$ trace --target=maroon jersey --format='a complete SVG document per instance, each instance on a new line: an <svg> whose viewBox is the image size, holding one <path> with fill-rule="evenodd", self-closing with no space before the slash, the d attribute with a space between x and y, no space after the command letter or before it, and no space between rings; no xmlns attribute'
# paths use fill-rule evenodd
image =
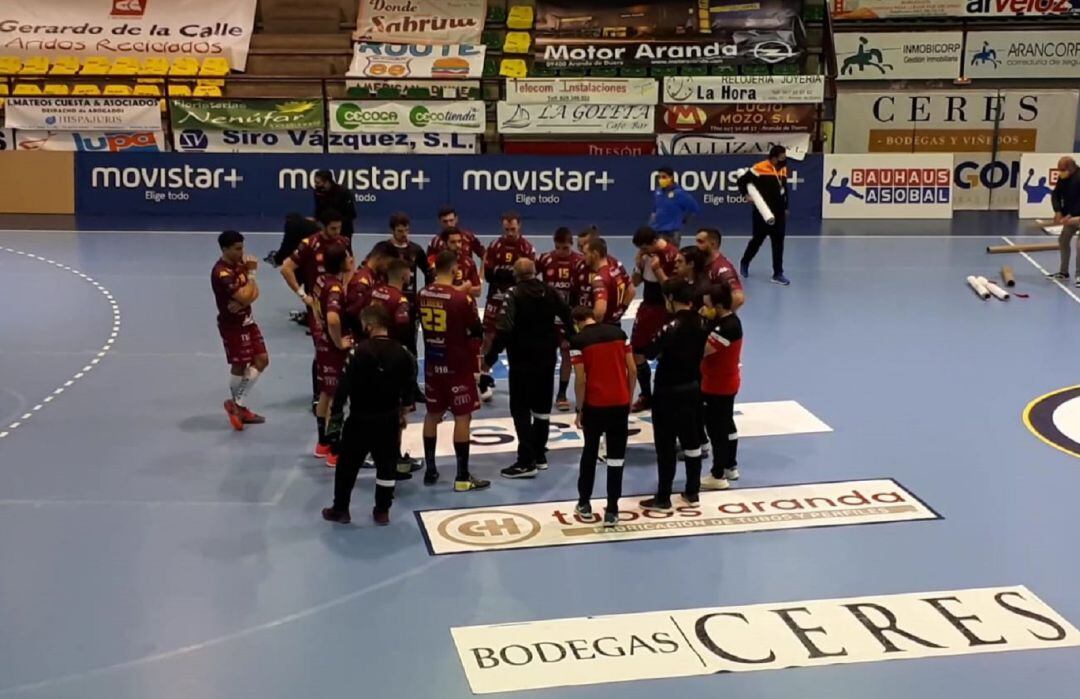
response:
<svg viewBox="0 0 1080 699"><path fill-rule="evenodd" d="M665 302L661 288L661 283L651 266L644 261L647 256L642 255L637 267L637 271L644 283L642 305L664 306ZM659 267L667 279L675 275L676 260L678 256L678 250L674 244L668 244L663 247L657 246L658 248L653 254L659 261Z"/></svg>
<svg viewBox="0 0 1080 699"><path fill-rule="evenodd" d="M538 272L542 280L556 291L565 303L571 306L576 305L578 294L579 278L584 272L584 256L574 251L568 256L563 257L552 251L541 255L537 264Z"/></svg>
<svg viewBox="0 0 1080 699"><path fill-rule="evenodd" d="M514 284L510 275L510 282L494 283L494 275L498 272L508 272L512 275L514 265L519 259L525 258L535 260L535 250L529 241L522 236L513 239L503 236L490 245L484 258L484 268L485 278L489 281L488 293L489 307L492 300L501 305L507 290Z"/></svg>
<svg viewBox="0 0 1080 699"><path fill-rule="evenodd" d="M387 284L379 284L371 291L370 300L371 304L379 304L385 307L391 319L391 326L388 330L391 337L405 344L411 335L412 325L409 301L402 291Z"/></svg>
<svg viewBox="0 0 1080 699"><path fill-rule="evenodd" d="M628 339L621 329L609 324L589 324L570 340L570 353L572 365L583 368L586 376L585 405L595 407L629 406L630 397L626 355L632 354Z"/></svg>
<svg viewBox="0 0 1080 699"><path fill-rule="evenodd" d="M592 282L594 274L584 262L579 269L579 274L577 281L578 304L590 307L594 306L593 286ZM622 290L626 288L631 282L630 276L620 262L615 257L608 255L607 263L612 275L618 280L622 280ZM615 298L615 305L618 306L616 320L620 319L628 306L628 302L624 304L622 298ZM609 302L609 313L611 311Z"/></svg>
<svg viewBox="0 0 1080 699"><path fill-rule="evenodd" d="M371 294L375 287L386 282L384 276L376 273L365 264L358 269L349 280L346 291L346 311L351 318L358 319L361 312L370 302Z"/></svg>
<svg viewBox="0 0 1080 699"><path fill-rule="evenodd" d="M326 249L332 245L343 247L351 254L350 240L341 236L332 239L321 232L302 240L290 258L297 265L299 272L299 279L306 292L311 294L320 275L325 274L324 257Z"/></svg>
<svg viewBox="0 0 1080 699"><path fill-rule="evenodd" d="M320 338L326 347L336 348L329 334L327 322L328 314L332 312L337 314L339 318L342 336L347 335L345 321L346 289L343 280L337 275L324 274L320 276L316 284L315 295L315 308L320 334Z"/></svg>
<svg viewBox="0 0 1080 699"><path fill-rule="evenodd" d="M709 266L708 273L710 282L714 284L723 282L728 284L733 291L739 291L743 290L743 285L733 264L721 253L717 253L717 257Z"/></svg>
<svg viewBox="0 0 1080 699"><path fill-rule="evenodd" d="M466 255L474 255L482 260L485 255L485 249L483 244L473 232L465 229L458 229L462 236L464 245L462 252ZM448 244L447 237L443 232L436 234L429 244L427 252L434 265L433 259L441 252L447 249Z"/></svg>
<svg viewBox="0 0 1080 699"><path fill-rule="evenodd" d="M244 261L233 266L220 258L214 265L211 276L211 283L218 311L217 321L219 326L227 326L236 327L253 324L253 319L251 306L246 306L237 311L231 311L228 307L232 300L234 295L248 283L248 269Z"/></svg>
<svg viewBox="0 0 1080 699"><path fill-rule="evenodd" d="M621 299L627 283L624 270L621 274L618 269L613 268L609 265L605 265L592 275L590 290L591 290L590 305L594 307L597 302L603 300L607 302L605 316L601 321L605 323L617 323L625 309L621 307Z"/></svg>
<svg viewBox="0 0 1080 699"><path fill-rule="evenodd" d="M480 322L476 307L471 297L454 287L434 282L420 291L418 297L418 309L424 336L425 360L425 376L461 374L474 374L477 366L477 357L474 339L480 333Z"/></svg>
<svg viewBox="0 0 1080 699"><path fill-rule="evenodd" d="M481 281L478 269L471 255L464 254L459 256L454 269L453 286L458 287L467 283L471 284L474 289L481 287ZM429 258L429 263L432 269L434 269L435 263L435 254Z"/></svg>

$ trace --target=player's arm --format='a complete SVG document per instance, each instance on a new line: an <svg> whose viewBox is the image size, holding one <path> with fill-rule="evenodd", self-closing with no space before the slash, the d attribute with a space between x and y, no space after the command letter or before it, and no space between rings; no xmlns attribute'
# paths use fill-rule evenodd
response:
<svg viewBox="0 0 1080 699"><path fill-rule="evenodd" d="M417 266L418 270L423 274L425 285L433 283L434 278L434 269L428 256L423 254L423 249L414 244L416 254Z"/></svg>
<svg viewBox="0 0 1080 699"><path fill-rule="evenodd" d="M506 348L514 332L516 317L516 298L514 294L509 294L503 308L497 317L495 323L496 332L489 350L484 356L483 361L486 368L490 369L496 362L500 353Z"/></svg>
<svg viewBox="0 0 1080 699"><path fill-rule="evenodd" d="M581 429L581 413L585 405L587 385L587 379L586 368L584 364L584 358L580 349L572 346L570 352L574 375L574 387L576 406L575 405L576 417L575 424Z"/></svg>
<svg viewBox="0 0 1080 699"><path fill-rule="evenodd" d="M625 362L627 369L628 392L632 398L637 384L637 364L631 347L628 340L625 347Z"/></svg>
<svg viewBox="0 0 1080 699"><path fill-rule="evenodd" d="M597 275L593 277L592 284L594 300L593 311L594 319L598 322L602 322L607 313L609 300L606 288L601 277Z"/></svg>
<svg viewBox="0 0 1080 699"><path fill-rule="evenodd" d="M744 305L746 299L744 291L740 289L736 290L732 289L732 311L736 311Z"/></svg>
<svg viewBox="0 0 1080 699"><path fill-rule="evenodd" d="M351 339L343 335L341 316L339 312L335 310L328 310L326 313L327 331L335 347L344 350L351 348Z"/></svg>
<svg viewBox="0 0 1080 699"><path fill-rule="evenodd" d="M311 306L313 302L312 298L303 289L297 278L297 274L298 265L294 257L287 258L280 267L280 272L286 283L292 292L296 294L306 305Z"/></svg>
<svg viewBox="0 0 1080 699"><path fill-rule="evenodd" d="M650 266L655 276L660 283L666 282L669 277L662 265L658 255L653 255L648 258L647 262Z"/></svg>
<svg viewBox="0 0 1080 699"><path fill-rule="evenodd" d="M338 440L343 427L345 409L350 397L353 385L356 381L357 365L361 360L354 351L349 353L331 405L330 413L326 422L326 429L327 437L333 442Z"/></svg>
<svg viewBox="0 0 1080 699"><path fill-rule="evenodd" d="M465 285L466 289L466 293L470 295L474 298L480 298L482 291L482 281L478 271L474 265L470 269L470 274L468 283Z"/></svg>
<svg viewBox="0 0 1080 699"><path fill-rule="evenodd" d="M483 260L486 256L486 250L483 244L476 235L470 232L468 244L469 244L470 253Z"/></svg>
<svg viewBox="0 0 1080 699"><path fill-rule="evenodd" d="M568 340L572 338L576 333L571 315L571 308L563 299L559 294L549 287L547 288L555 306L555 313L557 317L562 323L565 335Z"/></svg>
<svg viewBox="0 0 1080 699"><path fill-rule="evenodd" d="M414 392L417 373L417 361L411 354L402 347L400 353L400 376L399 403L401 407L401 420L404 425L405 414L414 408L415 400Z"/></svg>
<svg viewBox="0 0 1080 699"><path fill-rule="evenodd" d="M643 280L643 266L645 262L646 255L640 250L638 250L635 256L635 261L634 270L630 278L631 283L635 285L640 284Z"/></svg>

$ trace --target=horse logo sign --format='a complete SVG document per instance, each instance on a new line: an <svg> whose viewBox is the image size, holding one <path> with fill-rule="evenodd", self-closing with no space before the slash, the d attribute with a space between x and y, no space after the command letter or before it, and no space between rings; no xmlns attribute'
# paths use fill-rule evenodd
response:
<svg viewBox="0 0 1080 699"><path fill-rule="evenodd" d="M850 75L856 67L861 74L867 68L875 68L883 75L893 70L893 65L884 63L882 51L877 48L867 48L869 41L867 37L859 36L859 45L855 53L844 60L841 69L841 75Z"/></svg>
<svg viewBox="0 0 1080 699"><path fill-rule="evenodd" d="M996 68L1000 65L997 59L997 52L990 45L988 41L984 41L982 49L973 55L971 62L972 66L991 64Z"/></svg>

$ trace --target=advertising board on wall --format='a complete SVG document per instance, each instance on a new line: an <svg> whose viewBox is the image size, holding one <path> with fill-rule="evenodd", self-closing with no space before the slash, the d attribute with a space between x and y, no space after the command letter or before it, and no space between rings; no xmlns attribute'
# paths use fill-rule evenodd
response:
<svg viewBox="0 0 1080 699"><path fill-rule="evenodd" d="M177 130L192 129L267 132L265 131L322 129L324 125L324 102L319 99L285 101L268 99L210 100L171 99L170 104L170 117L172 128Z"/></svg>
<svg viewBox="0 0 1080 699"><path fill-rule="evenodd" d="M370 132L385 133L467 133L482 134L485 129L485 104L481 101L469 101L449 102L428 101L418 102L332 101L330 107L330 131L336 133Z"/></svg>
<svg viewBox="0 0 1080 699"><path fill-rule="evenodd" d="M41 97L11 97L6 99L5 118L5 127L10 128L43 131L152 131L161 129L159 100L155 98L67 97Z"/></svg>
<svg viewBox="0 0 1080 699"><path fill-rule="evenodd" d="M1070 0L834 0L832 4L833 18L840 21L855 21L915 17L920 18L933 17L986 18L1016 16L1032 17L1076 15L1077 11Z"/></svg>
<svg viewBox="0 0 1080 699"><path fill-rule="evenodd" d="M808 132L813 129L818 110L812 105L748 104L731 104L727 105L665 105L657 109L657 133L761 133Z"/></svg>
<svg viewBox="0 0 1080 699"><path fill-rule="evenodd" d="M1080 78L1080 31L991 31L987 32L968 32L964 64L965 78Z"/></svg>
<svg viewBox="0 0 1080 699"><path fill-rule="evenodd" d="M0 55L32 56L47 55L124 57L159 56L171 59L184 56L227 58L232 69L244 71L254 24L256 0L235 0L231 2L212 0L53 0L4 0L0 14Z"/></svg>
<svg viewBox="0 0 1080 699"><path fill-rule="evenodd" d="M864 32L834 33L834 40L839 80L945 79L954 79L960 76L964 42L963 32Z"/></svg>
<svg viewBox="0 0 1080 699"><path fill-rule="evenodd" d="M535 105L510 104L500 101L497 108L499 134L643 134L652 133L655 107L648 105L557 104Z"/></svg>
<svg viewBox="0 0 1080 699"><path fill-rule="evenodd" d="M460 134L328 134L321 130L294 130L261 132L220 130L185 129L173 132L174 148L177 152L203 153L359 153L438 155L458 154L471 155L478 151L477 136Z"/></svg>
<svg viewBox="0 0 1080 699"><path fill-rule="evenodd" d="M14 132L15 148L22 151L32 150L82 152L106 152L110 153L131 152L159 152L167 150L163 131L133 132L97 132L43 131L26 131L20 130Z"/></svg>
<svg viewBox="0 0 1080 699"><path fill-rule="evenodd" d="M449 45L394 44L370 42L359 42L354 45L353 59L347 73L348 77L383 79L418 78L454 79L482 77L486 46L469 44Z"/></svg>
<svg viewBox="0 0 1080 699"><path fill-rule="evenodd" d="M753 102L758 103L820 103L824 101L825 76L816 75L770 76L668 76L663 79L664 103L704 103L708 104Z"/></svg>
<svg viewBox="0 0 1080 699"><path fill-rule="evenodd" d="M792 60L802 55L802 50L793 31L748 31L720 34L695 41L673 38L664 38L647 41L620 40L586 38L569 40L539 36L535 40L534 58L536 65L553 70L634 67L667 67L753 63L760 64L774 64Z"/></svg>
<svg viewBox="0 0 1080 699"><path fill-rule="evenodd" d="M686 37L708 36L724 29L772 29L788 27L801 10L801 2L790 0L759 0L753 3L732 3L721 0L663 0L647 3L634 2L630 0L537 0L535 29L538 36L555 36L568 38L591 37L631 38L647 41L655 37L674 36Z"/></svg>
<svg viewBox="0 0 1080 699"><path fill-rule="evenodd" d="M1020 166L1021 176L1021 193L1019 207L1019 219L1052 218L1054 214L1051 198L1051 194L1059 179L1058 162L1062 156L1071 156L1080 163L1080 153L1024 153L1021 158Z"/></svg>
<svg viewBox="0 0 1080 699"><path fill-rule="evenodd" d="M15 133L13 129L0 128L0 151L15 150Z"/></svg>
<svg viewBox="0 0 1080 699"><path fill-rule="evenodd" d="M588 141L572 140L544 141L522 140L504 140L502 146L502 151L506 154L529 155L577 155L600 156L630 156L651 155L657 152L656 144L653 140L643 141L612 141L592 140Z"/></svg>
<svg viewBox="0 0 1080 699"><path fill-rule="evenodd" d="M1007 90L936 90L916 92L842 92L838 93L834 151L839 154L874 153L954 153L954 208L960 210L998 209L1016 210L1020 197L1020 157L1023 152L1070 152L1076 130L1078 92L1070 90L1011 89Z"/></svg>
<svg viewBox="0 0 1080 699"><path fill-rule="evenodd" d="M780 145L786 148L788 157L798 160L802 159L810 152L810 133L795 133L755 134L661 134L656 136L657 152L661 155L675 155L679 156L698 155L767 154L773 146Z"/></svg>
<svg viewBox="0 0 1080 699"><path fill-rule="evenodd" d="M879 155L825 155L822 215L826 219L950 219L953 211L952 200L953 158L948 154L892 154L885 160Z"/></svg>
<svg viewBox="0 0 1080 699"><path fill-rule="evenodd" d="M659 101L658 81L652 78L527 78L523 79L507 79L506 84L506 103L511 104L531 104L572 103L654 105Z"/></svg>
<svg viewBox="0 0 1080 699"><path fill-rule="evenodd" d="M359 0L356 30L353 37L358 41L423 44L480 44L487 11L486 0Z"/></svg>

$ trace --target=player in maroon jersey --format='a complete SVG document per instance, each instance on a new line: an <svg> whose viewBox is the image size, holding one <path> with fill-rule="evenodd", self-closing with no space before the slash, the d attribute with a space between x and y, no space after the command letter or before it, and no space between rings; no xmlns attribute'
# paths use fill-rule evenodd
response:
<svg viewBox="0 0 1080 699"><path fill-rule="evenodd" d="M447 206L440 209L438 215L440 226L440 232L435 235L429 244L427 252L431 260L439 253L449 248L448 239L451 230L456 230L460 232L463 238L465 249L463 256L474 256L482 261L485 255L485 250L484 246L473 232L459 226L459 219L455 208Z"/></svg>
<svg viewBox="0 0 1080 699"><path fill-rule="evenodd" d="M211 275L211 284L218 312L217 321L227 360L231 367L230 382L231 399L223 404L234 430L242 431L245 424L261 424L266 420L244 406L245 398L269 364L268 354L260 329L253 319L252 306L260 294L256 280L257 260L244 254L244 237L238 231L222 232L218 239L221 256L214 266Z"/></svg>
<svg viewBox="0 0 1080 699"><path fill-rule="evenodd" d="M477 362L474 340L482 335L482 327L475 304L471 298L453 285L453 272L458 256L451 251L444 251L435 258L436 281L422 289L418 296L420 318L424 336L425 392L427 411L424 422L423 435L426 469L424 480L425 486L438 482L439 475L436 465L437 428L446 412L450 411L454 417L453 443L457 464L455 491L463 492L488 488L490 482L473 478L469 472L470 428L472 415L480 405L474 373Z"/></svg>
<svg viewBox="0 0 1080 699"><path fill-rule="evenodd" d="M474 299L480 297L482 284L478 269L471 255L466 253L464 249L465 244L463 235L458 229L452 229L446 232L446 249L454 252L458 255L456 264L454 269L453 286L457 287ZM433 269L437 253L430 256L429 263Z"/></svg>
<svg viewBox="0 0 1080 699"><path fill-rule="evenodd" d="M370 303L371 293L375 287L387 281L386 269L390 261L398 258L398 250L388 241L381 241L372 248L363 262L350 277L346 291L346 328L355 335L362 335L362 326L359 319L362 311Z"/></svg>
<svg viewBox="0 0 1080 699"><path fill-rule="evenodd" d="M573 236L569 228L561 227L554 234L554 249L541 255L537 264L537 268L540 278L557 292L565 303L572 308L578 304L578 279L586 273L584 256L573 249ZM555 403L557 409L563 412L569 411L571 406L566 394L572 372L568 343L565 331L557 321L560 328L560 351L561 355L559 385Z"/></svg>
<svg viewBox="0 0 1080 699"><path fill-rule="evenodd" d="M596 322L618 324L621 313L618 300L624 296L625 283L619 274L609 263L608 248L605 239L597 237L592 239L586 244L585 260L590 276L590 293L587 305L593 309Z"/></svg>
<svg viewBox="0 0 1080 699"><path fill-rule="evenodd" d="M639 389L639 397L632 407L634 413L649 410L652 396L650 366L644 355L644 350L670 318L661 285L675 274L678 251L675 245L659 235L651 227L643 227L634 233L633 243L637 249L633 279L635 286L644 284L642 302L637 312L631 336L631 343L637 365Z"/></svg>
<svg viewBox="0 0 1080 699"><path fill-rule="evenodd" d="M722 237L720 231L714 228L703 228L696 233L695 240L698 248L704 252L707 258L708 274L711 284L725 283L730 286L732 293L732 311L737 311L745 302L745 296L742 283L735 266L720 251Z"/></svg>
<svg viewBox="0 0 1080 699"><path fill-rule="evenodd" d="M526 259L535 260L535 251L532 245L522 234L522 224L520 214L512 211L503 214L501 218L503 234L489 246L484 258L484 278L488 285L488 291L483 320L484 334L481 355L486 354L490 347L496 331L496 320L504 305L506 293L514 283L513 273L514 265L518 259ZM495 382L490 373L482 373L480 377L480 396L483 401L488 402L494 397Z"/></svg>
<svg viewBox="0 0 1080 699"><path fill-rule="evenodd" d="M618 259L609 254L607 260L613 277L617 280L621 280L623 285L622 297L616 300L617 309L612 315L613 321L618 322L622 317L634 299L636 291L632 277ZM579 304L592 306L592 274L586 265L581 268L583 272L578 279ZM577 243L579 251L584 255L586 247L589 241L600 237L600 230L594 224L578 233Z"/></svg>
<svg viewBox="0 0 1080 699"><path fill-rule="evenodd" d="M346 288L351 271L351 259L344 247L327 248L324 258L325 272L316 283L314 310L317 319L319 331L316 347L316 362L318 371L319 399L316 414L320 421L319 440L315 452L316 457L325 458L328 467L337 467L337 453L326 437L325 422L330 417L330 407L336 391L339 378L353 340L346 331L344 323Z"/></svg>
<svg viewBox="0 0 1080 699"><path fill-rule="evenodd" d="M705 305L705 297L712 284L709 279L706 256L696 245L682 247L676 260L676 275L689 283L694 291L693 309L699 313Z"/></svg>

